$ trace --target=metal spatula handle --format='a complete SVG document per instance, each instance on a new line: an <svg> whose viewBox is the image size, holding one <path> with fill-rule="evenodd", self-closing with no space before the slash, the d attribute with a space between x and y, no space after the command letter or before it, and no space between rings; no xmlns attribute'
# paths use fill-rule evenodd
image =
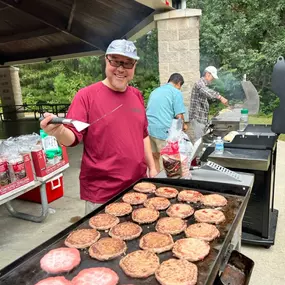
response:
<svg viewBox="0 0 285 285"><path fill-rule="evenodd" d="M208 161L205 165L215 170L216 170L221 173L225 173L224 174L229 176L239 181L241 181L242 180L240 175L239 174L224 167L211 161Z"/></svg>
<svg viewBox="0 0 285 285"><path fill-rule="evenodd" d="M72 124L72 120L70 119L63 118L57 117L53 117L55 118L52 118L51 122L50 120L48 124ZM42 115L39 119L39 121L42 121L44 118Z"/></svg>

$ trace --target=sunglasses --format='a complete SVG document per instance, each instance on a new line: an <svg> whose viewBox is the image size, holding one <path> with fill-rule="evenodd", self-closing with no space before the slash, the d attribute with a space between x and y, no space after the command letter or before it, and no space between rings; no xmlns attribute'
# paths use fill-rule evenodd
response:
<svg viewBox="0 0 285 285"><path fill-rule="evenodd" d="M121 66L126 69L132 69L134 66L136 62L137 61L129 62L119 61L117 60L109 59L107 55L106 58L109 62L111 66L115 67L119 67Z"/></svg>

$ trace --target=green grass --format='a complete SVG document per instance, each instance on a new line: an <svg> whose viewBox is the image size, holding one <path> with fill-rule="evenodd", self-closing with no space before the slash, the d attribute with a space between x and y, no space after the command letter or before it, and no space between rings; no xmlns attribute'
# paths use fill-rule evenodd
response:
<svg viewBox="0 0 285 285"><path fill-rule="evenodd" d="M255 115L251 115L250 117L249 115L249 123L252 124L264 124L271 125L272 123L272 116ZM285 141L285 134L281 134L279 137L279 140L284 141Z"/></svg>

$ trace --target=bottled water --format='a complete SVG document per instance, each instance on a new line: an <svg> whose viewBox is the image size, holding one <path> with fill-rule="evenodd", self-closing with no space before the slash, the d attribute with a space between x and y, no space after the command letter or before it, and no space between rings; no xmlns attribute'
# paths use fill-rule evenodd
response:
<svg viewBox="0 0 285 285"><path fill-rule="evenodd" d="M223 154L224 150L224 143L221 137L217 137L216 141L215 142L215 153L218 154Z"/></svg>
<svg viewBox="0 0 285 285"><path fill-rule="evenodd" d="M242 109L241 111L241 115L240 119L239 128L240 131L244 131L248 124L248 109Z"/></svg>

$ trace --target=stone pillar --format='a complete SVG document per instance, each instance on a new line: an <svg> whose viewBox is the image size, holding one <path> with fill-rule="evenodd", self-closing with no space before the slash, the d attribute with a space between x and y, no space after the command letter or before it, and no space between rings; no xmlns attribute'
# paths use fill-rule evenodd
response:
<svg viewBox="0 0 285 285"><path fill-rule="evenodd" d="M160 84L165 84L168 80L171 74L177 72L181 74L184 78L185 82L182 88L184 99L184 103L186 107L185 119L187 120L190 101L190 94L194 84L200 77L199 37L201 9L182 9L180 10L175 10L155 15L153 19L157 22L158 36L159 72Z"/></svg>
<svg viewBox="0 0 285 285"><path fill-rule="evenodd" d="M4 120L15 120L24 117L24 113L15 113L20 107L15 105L21 105L23 104L22 100L22 96L19 75L19 68L11 67L2 67L0 70L0 93L1 105L3 106Z"/></svg>

